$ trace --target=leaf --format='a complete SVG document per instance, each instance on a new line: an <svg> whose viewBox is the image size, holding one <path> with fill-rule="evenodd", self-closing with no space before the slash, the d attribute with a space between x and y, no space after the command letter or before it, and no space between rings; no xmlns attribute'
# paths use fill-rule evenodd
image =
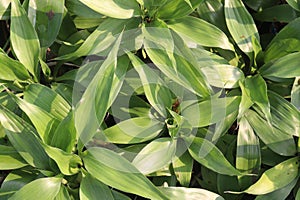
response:
<svg viewBox="0 0 300 200"><path fill-rule="evenodd" d="M124 158L117 154L107 149L101 148L89 148L84 154L83 160L86 168L89 173L99 180L105 184L115 188L122 191L129 193L137 194L137 195L151 199L169 199L165 196L143 175L128 161ZM114 180L118 179L118 181Z"/></svg>
<svg viewBox="0 0 300 200"><path fill-rule="evenodd" d="M300 112L289 102L279 95L274 92L270 91L269 90L268 94L271 106L272 120L272 124L283 132L289 135L293 135L299 137L300 131Z"/></svg>
<svg viewBox="0 0 300 200"><path fill-rule="evenodd" d="M61 178L51 177L49 178L41 178L31 182L23 187L13 195L10 199L13 200L17 200L21 199L26 200L36 199L40 198L44 200L53 200L58 193L60 189L61 185Z"/></svg>
<svg viewBox="0 0 300 200"><path fill-rule="evenodd" d="M18 105L26 114L29 118L35 127L40 137L45 143L49 144L53 136L53 133L56 128L60 122L52 115L48 113L39 107L33 104L29 103L22 99L17 97L12 94L13 95L11 95Z"/></svg>
<svg viewBox="0 0 300 200"><path fill-rule="evenodd" d="M28 17L26 12L18 0L11 0L11 24L10 28L11 44L16 55L19 60L36 79L39 75L38 60L39 58L40 46L37 34L34 29Z"/></svg>
<svg viewBox="0 0 300 200"><path fill-rule="evenodd" d="M295 79L291 93L291 102L299 111L300 109L300 83L299 85L300 81L300 77L296 77Z"/></svg>
<svg viewBox="0 0 300 200"><path fill-rule="evenodd" d="M273 80L271 79L278 78L294 78L298 76L300 76L300 69L298 66L297 58L298 59L300 55L300 51L296 53L291 53L272 62L269 62L262 66L259 70L260 74L264 77Z"/></svg>
<svg viewBox="0 0 300 200"><path fill-rule="evenodd" d="M233 192L238 194L241 193L246 193L256 195L260 195L269 193L282 188L286 186L293 181L298 175L299 159L298 157L294 157L287 160L264 172L258 181L252 185L247 189L241 192Z"/></svg>
<svg viewBox="0 0 300 200"><path fill-rule="evenodd" d="M176 158L172 161L172 165L174 170L174 172L178 181L182 186L187 187L191 184L190 183L192 177L193 163L193 159L189 154L187 151L185 152L177 158Z"/></svg>
<svg viewBox="0 0 300 200"><path fill-rule="evenodd" d="M264 194L266 195L261 195L256 197L255 200L268 200L270 199L275 200L279 200L286 199L289 195L296 184L298 179L299 178L296 178L290 183L284 187L280 189L274 191L270 193Z"/></svg>
<svg viewBox="0 0 300 200"><path fill-rule="evenodd" d="M64 4L65 0L47 1L49 0L30 0L29 3L28 15L31 22L35 28L36 31L38 35L41 47L46 48L50 46L55 40L59 32L63 17L64 9Z"/></svg>
<svg viewBox="0 0 300 200"><path fill-rule="evenodd" d="M269 124L270 123L271 125L272 117L270 111L270 105L267 93L267 87L266 83L263 78L259 75L258 75L251 77L247 77L245 80L245 90L248 95L251 99L251 101L255 104L261 109L265 116Z"/></svg>
<svg viewBox="0 0 300 200"><path fill-rule="evenodd" d="M51 146L56 147L68 153L71 153L77 141L77 134L74 122L74 115L73 111L70 111L68 115L65 119L61 121L59 125L57 127L53 135L52 139L50 143Z"/></svg>
<svg viewBox="0 0 300 200"><path fill-rule="evenodd" d="M80 199L83 200L96 200L100 197L106 200L115 200L109 187L93 177L89 174L87 173L82 179L80 186Z"/></svg>
<svg viewBox="0 0 300 200"><path fill-rule="evenodd" d="M147 117L136 117L138 118L134 118L123 121L103 131L104 135L104 136L103 140L111 143L124 144L128 144L139 143L150 140L156 137L162 131L164 124L161 122L155 119L151 119Z"/></svg>
<svg viewBox="0 0 300 200"><path fill-rule="evenodd" d="M17 61L12 59L3 53L0 53L0 60L1 64L0 71L0 78L1 80L12 81L25 81L31 79L31 78L28 72L25 67L21 63Z"/></svg>
<svg viewBox="0 0 300 200"><path fill-rule="evenodd" d="M300 43L299 39L291 38L287 38L289 39L282 39L272 43L272 45L269 45L264 55L264 62L267 63L271 61L285 56L291 53L297 52L300 51Z"/></svg>
<svg viewBox="0 0 300 200"><path fill-rule="evenodd" d="M10 15L10 7L9 7L11 0L2 0L0 3L0 20L8 20Z"/></svg>
<svg viewBox="0 0 300 200"><path fill-rule="evenodd" d="M96 12L78 0L66 0L65 5L68 11L71 15L75 15L80 17L95 18L100 18L104 16Z"/></svg>
<svg viewBox="0 0 300 200"><path fill-rule="evenodd" d="M152 61L166 76L170 78L177 83L185 87L189 90L195 93L200 96L205 97L209 96L211 92L211 89L207 82L205 77L200 70L197 69L197 62L193 56L191 51L187 47L183 41L176 33L172 33L169 29L161 28L143 28L143 33L145 37L144 44L146 52L149 57Z"/></svg>
<svg viewBox="0 0 300 200"><path fill-rule="evenodd" d="M225 10L225 18L228 29L234 40L241 50L248 55L248 57L252 60L254 60L254 56L253 52L254 52L253 42L252 42L254 37L258 42L259 40L259 35L256 27L251 15L250 14L245 7L242 1L240 0L225 0L224 8Z"/></svg>
<svg viewBox="0 0 300 200"><path fill-rule="evenodd" d="M0 145L0 161L1 159L0 165L0 169L3 170L9 170L21 168L27 165L27 164L24 160L19 154L13 147L9 146Z"/></svg>
<svg viewBox="0 0 300 200"><path fill-rule="evenodd" d="M109 17L120 19L128 19L140 13L139 7L137 2L134 0L129 0L124 3L123 1L119 0L99 0L95 1L87 0L80 0L80 2L81 2L90 8L99 13L105 15Z"/></svg>
<svg viewBox="0 0 300 200"><path fill-rule="evenodd" d="M236 169L235 169L224 156L223 154L214 144L207 140L202 138L196 137L191 141L186 141L188 142L192 142L188 149L190 154L194 159L202 165L216 172L221 174L233 176L241 175L243 174Z"/></svg>
<svg viewBox="0 0 300 200"><path fill-rule="evenodd" d="M248 110L245 114L246 119L259 137L270 149L280 155L288 156L292 156L295 155L296 151L295 143L293 137L293 136L287 134L274 127L270 126L266 121L266 120L261 117L255 112L251 110Z"/></svg>
<svg viewBox="0 0 300 200"><path fill-rule="evenodd" d="M54 200L71 200L71 197L68 191L66 186L62 185L60 188L60 190Z"/></svg>
<svg viewBox="0 0 300 200"><path fill-rule="evenodd" d="M176 147L176 140L173 140L169 138L159 138L147 144L137 155L132 162L132 163L141 173L145 174L149 174L158 170L171 163L175 155Z"/></svg>
<svg viewBox="0 0 300 200"><path fill-rule="evenodd" d="M109 107L110 107L119 91L123 81L128 66L128 62L123 60L117 59L117 55L122 35L120 36L107 58L103 63L97 73L93 77L89 77L92 79L89 85L83 95L80 101L76 106L74 113L75 119L75 126L81 141L84 144L90 140L93 137L104 118ZM86 67L81 69L86 70ZM82 120L83 117L86 120Z"/></svg>
<svg viewBox="0 0 300 200"><path fill-rule="evenodd" d="M53 90L43 85L39 84L31 84L25 89L24 94L24 98L27 102L35 105L41 108L47 112L51 114L61 121L62 120L68 115L69 111L71 108L69 104L66 100Z"/></svg>
<svg viewBox="0 0 300 200"><path fill-rule="evenodd" d="M157 14L158 18L163 19L175 19L187 16L188 15L194 11L195 9L203 0L167 0L163 5L159 7Z"/></svg>
<svg viewBox="0 0 300 200"><path fill-rule="evenodd" d="M127 54L131 60L132 63L135 69L138 73L142 82L143 87L145 92L145 94L149 102L156 110L159 114L165 118L167 117L167 113L166 108L171 108L172 104L172 100L171 91L166 87L166 83L162 80L160 78L157 74L137 57L131 53L129 51Z"/></svg>
<svg viewBox="0 0 300 200"><path fill-rule="evenodd" d="M59 168L61 173L65 175L73 175L79 172L79 167L83 166L82 165L82 162L79 156L75 154L66 153L60 149L43 144L45 151L48 155L48 156L54 160Z"/></svg>
<svg viewBox="0 0 300 200"><path fill-rule="evenodd" d="M56 58L57 60L66 59L74 59L82 56L94 54L98 54L101 52L109 50L110 46L114 44L115 41L117 36L125 29L125 30L129 30L137 28L139 23L140 23L138 19L134 18L125 20L120 19L106 18L97 28L84 42L75 52L72 52L66 55L62 55L61 57ZM132 41L133 39L129 40Z"/></svg>
<svg viewBox="0 0 300 200"><path fill-rule="evenodd" d="M9 140L14 147L23 158L26 162L32 166L42 169L49 169L49 158L45 152L44 148L43 148L40 140L37 136L37 134L33 128L27 123L22 119L5 108L0 104L0 117L1 123L5 130L7 136Z"/></svg>
<svg viewBox="0 0 300 200"><path fill-rule="evenodd" d="M218 64L220 65L202 67L201 70L205 75L210 85L221 88L237 88L238 86L238 82L244 80L244 75L242 71L237 67L229 65L224 65Z"/></svg>
<svg viewBox="0 0 300 200"><path fill-rule="evenodd" d="M0 199L3 200L9 199L15 192L20 190L23 186L33 181L38 178L38 174L31 171L31 172L25 169L21 169L19 170L14 170L7 175L1 185L0 194Z"/></svg>
<svg viewBox="0 0 300 200"><path fill-rule="evenodd" d="M300 1L298 0L287 0L287 3L296 10L299 11L300 11Z"/></svg>
<svg viewBox="0 0 300 200"><path fill-rule="evenodd" d="M182 18L168 22L168 26L179 34L189 38L190 39L200 45L210 47L218 47L220 48L229 50L234 51L234 47L233 46L229 41L227 37L220 29L213 25L199 18L189 16Z"/></svg>
<svg viewBox="0 0 300 200"><path fill-rule="evenodd" d="M197 13L198 13L200 18L216 26L220 29L226 33L228 32L226 25L224 13L224 6L221 0L207 0L205 1L204 1L199 5L197 9Z"/></svg>
<svg viewBox="0 0 300 200"><path fill-rule="evenodd" d="M263 10L259 12L254 14L254 18L257 20L265 22L272 22L277 21L281 23L288 23L292 21L297 18L297 14L295 10L288 5L287 4L283 4L281 5L277 5L269 8L263 9Z"/></svg>
<svg viewBox="0 0 300 200"><path fill-rule="evenodd" d="M171 199L182 199L197 200L201 199L210 200L223 200L225 199L221 196L217 194L207 190L197 188L193 188L175 187L160 187L162 188L158 188L163 192Z"/></svg>
<svg viewBox="0 0 300 200"><path fill-rule="evenodd" d="M204 127L210 125L211 125L224 119L229 115L237 110L240 102L240 98L238 97L216 98L212 97L211 99L205 100L201 102L193 104L187 107L181 111L181 115L194 127Z"/></svg>
<svg viewBox="0 0 300 200"><path fill-rule="evenodd" d="M236 168L242 171L247 171L245 172L251 173L256 169L260 167L261 161L260 146L258 137L255 135L253 130L246 118L242 117L239 123L239 129L237 139L236 160Z"/></svg>

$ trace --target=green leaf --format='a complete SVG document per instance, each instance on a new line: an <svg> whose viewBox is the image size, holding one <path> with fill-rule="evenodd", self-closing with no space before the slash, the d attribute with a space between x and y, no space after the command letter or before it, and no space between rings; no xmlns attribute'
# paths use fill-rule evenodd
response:
<svg viewBox="0 0 300 200"><path fill-rule="evenodd" d="M57 127L53 135L52 139L50 143L51 146L56 147L68 153L71 153L78 139L76 130L74 122L74 115L73 111L70 111L67 117L63 120L60 123Z"/></svg>
<svg viewBox="0 0 300 200"><path fill-rule="evenodd" d="M275 200L279 200L286 199L289 195L296 184L298 179L299 178L295 178L293 181L284 187L280 189L279 189L267 194L258 196L254 199L257 200L268 200L270 199Z"/></svg>
<svg viewBox="0 0 300 200"><path fill-rule="evenodd" d="M80 2L81 2L93 10L101 14L105 15L109 17L121 19L128 19L140 13L140 9L137 2L134 0L127 0L125 4L122 0L98 0L94 1L88 0L80 0Z"/></svg>
<svg viewBox="0 0 300 200"><path fill-rule="evenodd" d="M60 189L57 195L54 200L71 200L71 197L68 191L66 186L62 185L60 188Z"/></svg>
<svg viewBox="0 0 300 200"><path fill-rule="evenodd" d="M260 166L261 162L260 146L258 137L255 135L253 130L246 118L242 117L239 123L239 129L237 139L236 160L236 168L242 171L247 171L245 172L251 173Z"/></svg>
<svg viewBox="0 0 300 200"><path fill-rule="evenodd" d="M254 56L253 52L254 52L253 42L252 42L254 37L258 42L259 40L259 35L256 27L251 15L250 14L245 7L242 1L240 0L225 0L225 17L227 26L231 35L236 43L243 52L246 53L251 60L254 60Z"/></svg>
<svg viewBox="0 0 300 200"><path fill-rule="evenodd" d="M120 19L106 18L99 26L84 42L80 47L79 49L66 55L62 55L61 57L55 59L72 59L87 55L96 54L98 54L110 48L111 45L115 42L117 35L121 33L124 29L125 27L125 30L129 30L137 28L140 21L136 18L129 19L125 20Z"/></svg>
<svg viewBox="0 0 300 200"><path fill-rule="evenodd" d="M164 81L160 79L159 75L155 73L156 72L143 62L137 57L131 53L129 51L127 54L131 60L132 63L135 69L138 73L142 82L145 94L149 102L156 110L159 114L165 118L167 117L167 113L166 108L171 108L172 104L172 98L170 90L166 87L166 83L164 83Z"/></svg>
<svg viewBox="0 0 300 200"><path fill-rule="evenodd" d="M141 173L145 174L149 174L158 170L171 163L175 155L176 147L176 140L173 140L169 138L159 138L147 144L137 155L132 162L132 163Z"/></svg>
<svg viewBox="0 0 300 200"><path fill-rule="evenodd" d="M42 169L49 169L49 158L46 153L42 145L40 140L37 136L37 134L33 128L27 123L22 119L5 108L0 104L0 117L1 123L5 130L7 136L14 147L23 158L26 162L32 166Z"/></svg>
<svg viewBox="0 0 300 200"><path fill-rule="evenodd" d="M122 36L121 34L112 50L105 61L103 63L97 73L92 77L87 77L92 79L90 83L84 93L79 103L77 104L74 112L75 116L75 125L79 136L82 143L84 144L90 140L93 137L104 118L109 107L110 107L117 95L123 82L124 78L128 65L128 60L120 59L122 58L117 59L117 55ZM81 69L86 70L84 67ZM83 117L86 120L82 120Z"/></svg>
<svg viewBox="0 0 300 200"><path fill-rule="evenodd" d="M25 81L31 78L28 72L24 66L19 62L13 59L12 59L5 54L4 53L0 53L0 60L1 64L0 71L0 78L1 80L12 81Z"/></svg>
<svg viewBox="0 0 300 200"><path fill-rule="evenodd" d="M100 197L106 200L115 200L109 187L93 177L89 174L87 173L82 179L81 183L80 184L80 199L83 200L96 200Z"/></svg>
<svg viewBox="0 0 300 200"><path fill-rule="evenodd" d="M75 154L66 153L60 149L43 144L45 151L48 155L48 156L54 160L59 168L61 173L65 175L73 175L79 172L79 167L83 166L82 165L82 162L79 156Z"/></svg>
<svg viewBox="0 0 300 200"><path fill-rule="evenodd" d="M269 44L266 50L265 61L266 62L270 61L275 58L278 58L278 53L273 53L279 51L280 51L280 57L282 57L289 54L299 50L299 45L296 45L299 43L300 37L300 18L298 18L289 23L277 34ZM283 44L286 43L288 44ZM278 50L275 49L277 48Z"/></svg>
<svg viewBox="0 0 300 200"><path fill-rule="evenodd" d="M278 21L281 23L288 23L292 21L297 18L297 14L295 10L288 5L286 4L282 4L284 5L277 5L269 8L263 9L263 10L259 12L254 14L254 18L257 20L265 22L271 22Z"/></svg>
<svg viewBox="0 0 300 200"><path fill-rule="evenodd" d="M148 118L149 117L136 117L138 118L134 118L123 121L103 131L104 135L104 136L103 140L111 143L124 144L128 144L139 143L150 140L156 137L162 131L164 124L161 122L157 120Z"/></svg>
<svg viewBox="0 0 300 200"><path fill-rule="evenodd" d="M220 48L229 50L234 51L234 47L233 46L229 41L227 37L220 29L204 20L195 17L189 16L182 18L168 22L168 26L179 34L190 39L200 45L210 47L218 47Z"/></svg>
<svg viewBox="0 0 300 200"><path fill-rule="evenodd" d="M0 3L0 20L8 20L10 15L10 7L9 7L11 0L2 0Z"/></svg>
<svg viewBox="0 0 300 200"><path fill-rule="evenodd" d="M300 77L296 77L295 79L291 93L291 102L299 111L300 109Z"/></svg>
<svg viewBox="0 0 300 200"><path fill-rule="evenodd" d="M177 179L181 186L188 187L190 184L191 179L192 175L193 165L193 159L187 151L181 155L173 160L172 163L173 168ZM181 154L181 152L179 153Z"/></svg>
<svg viewBox="0 0 300 200"><path fill-rule="evenodd" d="M51 114L61 121L62 120L68 115L69 111L71 108L69 104L66 100L53 90L43 85L39 84L31 84L25 89L24 94L24 98L27 102L35 105L41 108L47 112Z"/></svg>
<svg viewBox="0 0 300 200"><path fill-rule="evenodd" d="M298 0L287 0L287 3L296 10L299 11L300 11L300 1Z"/></svg>
<svg viewBox="0 0 300 200"><path fill-rule="evenodd" d="M271 106L272 120L272 124L283 132L287 134L292 135L299 137L300 133L300 113L298 109L296 108L289 102L279 95L274 92L270 91L269 90L268 94Z"/></svg>
<svg viewBox="0 0 300 200"><path fill-rule="evenodd" d="M13 195L10 199L13 200L17 200L21 199L26 200L39 199L48 200L52 200L55 198L59 191L61 186L61 178L51 177L49 178L41 178L31 182L23 187Z"/></svg>
<svg viewBox="0 0 300 200"><path fill-rule="evenodd" d="M296 53L291 53L274 61L269 62L262 66L259 70L260 74L264 77L273 80L271 79L278 78L294 78L298 76L300 76L300 69L298 66L298 59L300 55L300 51Z"/></svg>
<svg viewBox="0 0 300 200"><path fill-rule="evenodd" d="M146 52L149 57L152 61L166 76L170 78L174 81L200 96L205 97L209 96L211 92L211 89L207 82L205 77L201 71L197 67L197 62L193 56L191 50L186 46L184 42L177 34L172 32L168 29L162 28L143 28L143 33L145 37L144 44Z"/></svg>
<svg viewBox="0 0 300 200"><path fill-rule="evenodd" d="M236 193L246 193L256 195L260 195L269 193L282 188L286 186L290 183L294 181L294 180L298 175L299 160L298 156L293 158L289 159L264 172L258 181L252 185L247 189L241 192L233 192Z"/></svg>
<svg viewBox="0 0 300 200"><path fill-rule="evenodd" d="M292 53L300 51L300 43L299 39L293 38L289 38L287 39L281 39L275 42L274 42L270 45L268 47L264 55L264 62L267 63L273 60L280 58L289 54Z"/></svg>
<svg viewBox="0 0 300 200"><path fill-rule="evenodd" d="M201 68L202 72L205 74L210 85L221 88L236 88L239 86L238 83L239 81L243 81L245 77L244 76L243 72L237 67L229 65L223 65L219 64L219 65L210 66L206 66Z"/></svg>
<svg viewBox="0 0 300 200"><path fill-rule="evenodd" d="M63 17L64 9L64 4L65 0L47 1L49 0L30 0L29 3L28 15L31 22L35 28L36 31L38 35L41 47L46 48L50 46L55 40L59 32Z"/></svg>
<svg viewBox="0 0 300 200"><path fill-rule="evenodd" d="M14 170L7 175L1 185L0 194L0 199L3 200L9 199L15 192L20 190L23 186L33 181L33 180L37 179L38 175L37 173L25 169L21 169L19 170Z"/></svg>
<svg viewBox="0 0 300 200"><path fill-rule="evenodd" d="M45 143L49 144L53 136L53 133L60 122L55 117L39 107L33 104L29 103L22 99L17 97L12 94L13 99L14 99L20 108L24 111L31 121L35 127L40 137Z"/></svg>
<svg viewBox="0 0 300 200"><path fill-rule="evenodd" d="M224 119L229 115L237 110L240 102L240 98L238 97L217 98L211 97L213 98L197 103L193 104L189 106L182 110L181 115L194 127L204 127L215 123L220 121Z"/></svg>
<svg viewBox="0 0 300 200"><path fill-rule="evenodd" d="M267 93L267 87L266 83L263 78L259 75L258 75L251 77L247 77L245 80L245 90L248 95L251 99L251 101L259 107L263 112L269 124L270 123L271 125L272 117L270 111L270 105Z"/></svg>
<svg viewBox="0 0 300 200"><path fill-rule="evenodd" d="M251 110L248 110L245 114L246 119L259 137L271 150L281 155L287 156L291 156L295 155L296 151L296 148L293 136L287 134L281 131L275 127L270 126L269 123L255 112Z"/></svg>
<svg viewBox="0 0 300 200"><path fill-rule="evenodd" d="M26 12L18 0L11 0L11 24L10 28L11 44L16 55L19 60L28 70L31 74L35 76L35 78L39 77L38 59L39 59L40 46L37 34L34 29L28 17Z"/></svg>
<svg viewBox="0 0 300 200"><path fill-rule="evenodd" d="M202 138L196 137L191 141L187 141L192 142L188 149L192 157L198 162L202 165L218 173L232 176L243 175L243 174L233 167L229 162L224 156L223 154L214 144L207 140Z"/></svg>
<svg viewBox="0 0 300 200"><path fill-rule="evenodd" d="M0 165L0 169L3 170L9 170L21 168L27 165L27 164L24 160L20 155L13 147L9 146L0 145L0 161L1 159Z"/></svg>
<svg viewBox="0 0 300 200"><path fill-rule="evenodd" d="M171 199L182 199L197 200L201 199L210 200L223 200L225 199L221 196L217 194L207 190L195 188L174 187L160 187L162 188L158 188L163 192Z"/></svg>
<svg viewBox="0 0 300 200"><path fill-rule="evenodd" d="M188 15L194 11L195 9L203 0L168 0L159 8L157 14L158 18L163 19L174 19L184 17Z"/></svg>
<svg viewBox="0 0 300 200"><path fill-rule="evenodd" d="M72 15L81 16L79 17L95 18L99 18L103 17L102 15L96 12L78 0L66 0L66 1L65 5L68 11Z"/></svg>
<svg viewBox="0 0 300 200"><path fill-rule="evenodd" d="M143 175L128 161L124 158L117 154L107 149L101 148L89 148L84 154L83 160L86 168L89 173L102 182L112 187L125 192L136 194L140 196L145 197L151 199L169 199L164 195Z"/></svg>
<svg viewBox="0 0 300 200"><path fill-rule="evenodd" d="M224 1L220 0L205 0L199 5L197 9L197 13L198 13L200 18L216 26L220 29L226 33L228 32L226 25L224 13L224 6L222 2Z"/></svg>

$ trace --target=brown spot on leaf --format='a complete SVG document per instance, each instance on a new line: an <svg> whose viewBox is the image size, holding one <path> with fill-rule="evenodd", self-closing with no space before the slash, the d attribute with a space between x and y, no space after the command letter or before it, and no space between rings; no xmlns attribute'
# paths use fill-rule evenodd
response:
<svg viewBox="0 0 300 200"><path fill-rule="evenodd" d="M52 20L55 15L55 13L51 10L47 13L46 14L49 20Z"/></svg>

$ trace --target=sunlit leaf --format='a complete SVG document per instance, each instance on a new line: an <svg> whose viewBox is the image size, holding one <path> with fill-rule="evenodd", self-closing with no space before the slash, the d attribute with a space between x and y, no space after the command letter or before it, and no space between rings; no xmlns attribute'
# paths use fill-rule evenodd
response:
<svg viewBox="0 0 300 200"><path fill-rule="evenodd" d="M140 13L138 3L134 0L129 0L125 3L121 0L99 0L95 1L89 0L80 0L80 2L81 2L95 11L101 14L114 18L123 19L127 19L132 17Z"/></svg>
<svg viewBox="0 0 300 200"><path fill-rule="evenodd" d="M11 43L14 51L17 57L23 65L27 68L30 73L36 77L39 77L38 61L40 49L40 46L37 34L34 29L34 28L29 19L26 12L18 0L11 0L11 25L10 29Z"/></svg>
<svg viewBox="0 0 300 200"><path fill-rule="evenodd" d="M256 27L252 17L245 7L242 1L240 0L225 0L225 5L224 3L225 9L225 18L227 26L234 40L242 51L246 53L252 61L254 58L254 53L253 55L254 50L253 43L253 38L256 38L257 41L259 41L259 35Z"/></svg>
<svg viewBox="0 0 300 200"><path fill-rule="evenodd" d="M163 199L167 200L168 198L153 185L145 176L141 174L137 168L124 158L117 154L107 149L101 148L89 148L85 153L83 159L86 168L89 173L93 174L93 176L102 182L110 186L115 188L129 193L133 193L151 199Z"/></svg>
<svg viewBox="0 0 300 200"><path fill-rule="evenodd" d="M141 173L145 174L149 174L158 170L171 163L175 155L176 147L176 142L169 138L160 138L151 142L144 147L137 155L132 162L132 163Z"/></svg>
<svg viewBox="0 0 300 200"><path fill-rule="evenodd" d="M20 155L13 147L9 146L0 145L0 161L1 159L0 165L0 169L3 170L9 170L21 168L27 165L27 164L24 160Z"/></svg>
<svg viewBox="0 0 300 200"><path fill-rule="evenodd" d="M53 200L58 193L60 189L61 185L61 178L51 177L49 178L41 178L31 182L23 187L13 195L10 199L15 200L23 199L25 200L36 199L40 198L46 200Z"/></svg>
<svg viewBox="0 0 300 200"><path fill-rule="evenodd" d="M123 121L103 131L104 135L104 136L103 140L108 142L121 144L125 144L138 143L146 141L152 139L158 135L162 130L164 125L163 123L157 120L144 117L137 117L139 118L134 118Z"/></svg>
<svg viewBox="0 0 300 200"><path fill-rule="evenodd" d="M179 34L189 38L193 41L194 41L198 44L204 46L213 47L217 47L234 51L233 45L230 43L227 37L220 29L204 20L194 17L188 16L183 18L182 18L168 22L168 26Z"/></svg>
<svg viewBox="0 0 300 200"><path fill-rule="evenodd" d="M216 172L221 174L234 176L238 175L242 175L243 174L233 167L225 157L221 151L212 143L205 139L197 137L195 137L192 141L192 142L188 149L192 157L198 162L202 165Z"/></svg>
<svg viewBox="0 0 300 200"><path fill-rule="evenodd" d="M264 172L258 181L245 190L243 192L256 195L260 195L269 193L282 188L286 186L290 183L294 181L294 180L298 175L299 159L298 157L294 157L283 162L268 170Z"/></svg>

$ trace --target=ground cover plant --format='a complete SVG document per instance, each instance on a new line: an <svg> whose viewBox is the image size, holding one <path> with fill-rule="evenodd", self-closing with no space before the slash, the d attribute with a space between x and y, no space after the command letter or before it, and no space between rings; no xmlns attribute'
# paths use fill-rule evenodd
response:
<svg viewBox="0 0 300 200"><path fill-rule="evenodd" d="M108 200L145 199L178 199L233 200L246 199L267 200L300 199L299 185L300 81L300 1L296 0L126 0L23 0L1 0L0 8L0 199L50 199L103 199Z"/></svg>

